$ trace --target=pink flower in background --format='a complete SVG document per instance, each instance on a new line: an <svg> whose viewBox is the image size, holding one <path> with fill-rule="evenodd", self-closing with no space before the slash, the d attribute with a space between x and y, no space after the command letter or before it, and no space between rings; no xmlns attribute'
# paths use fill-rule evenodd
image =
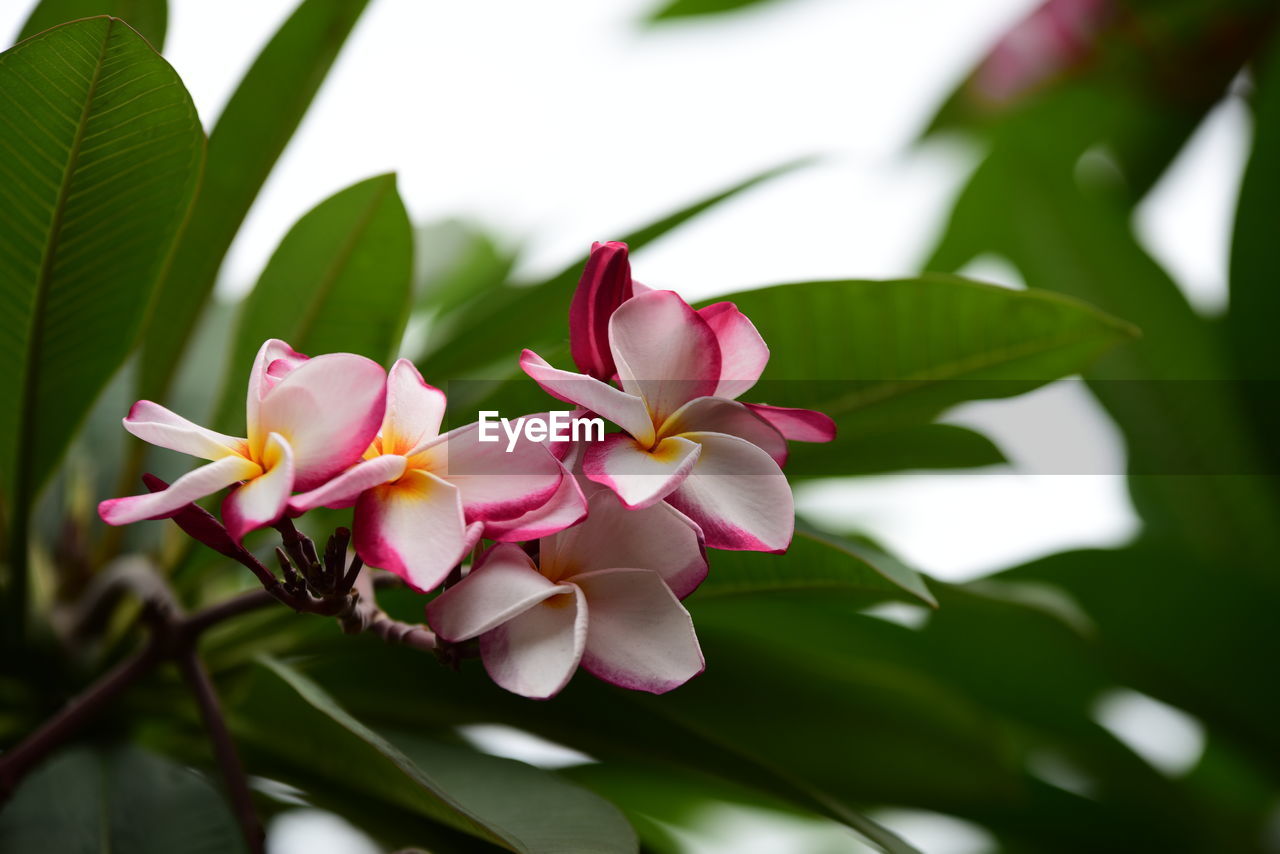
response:
<svg viewBox="0 0 1280 854"><path fill-rule="evenodd" d="M706 562L696 525L662 502L642 510L626 510L612 493L601 489L591 496L587 521L540 541L538 562L512 543L494 546L461 582L442 593L427 607L428 622L439 637L455 643L479 637L480 654L487 671L500 686L515 693L541 700L560 692L580 664L597 677L629 689L663 694L702 672L705 663L689 615L679 600L694 589L706 575Z"/></svg>
<svg viewBox="0 0 1280 854"><path fill-rule="evenodd" d="M412 363L402 359L393 366L387 379L386 410L378 437L366 445L365 459L312 491L295 497L288 506L296 514L318 506L343 507L354 505L354 545L363 562L395 573L423 592L437 586L477 542L487 524L514 520L538 510L557 494L565 475L561 464L539 443L521 443L509 454L501 444L478 442L478 425L470 424L440 435L446 401L444 393L426 383Z"/></svg>
<svg viewBox="0 0 1280 854"><path fill-rule="evenodd" d="M834 437L834 423L819 412L736 402L735 398L754 386L768 361L769 351L752 323L732 303L718 303L696 311L674 292L644 290L630 280L623 244L596 244L575 298L571 318L571 351L586 375L557 369L527 349L521 359L522 368L549 393L611 420L625 431L587 448L582 465L585 476L614 490L629 508L643 508L665 499L702 527L708 547L782 552L790 542L793 526L791 491L779 467L786 460L786 440L827 441ZM607 382L607 372L616 373L621 389Z"/></svg>
<svg viewBox="0 0 1280 854"><path fill-rule="evenodd" d="M386 374L376 362L354 354L328 354L311 359L292 350L285 342L273 339L263 343L251 370L246 409L247 438L231 437L199 426L151 401L138 401L123 422L126 430L150 443L212 461L190 472L159 492L102 501L98 510L105 523L117 525L165 517L191 502L238 483L222 503L223 522L237 544L250 531L279 520L294 489L314 489L358 460L376 432L383 413Z"/></svg>
<svg viewBox="0 0 1280 854"><path fill-rule="evenodd" d="M1113 0L1049 0L1004 34L976 71L972 83L975 92L983 100L996 104L1012 102L1057 75L1082 65L1096 47L1100 31L1113 9Z"/></svg>

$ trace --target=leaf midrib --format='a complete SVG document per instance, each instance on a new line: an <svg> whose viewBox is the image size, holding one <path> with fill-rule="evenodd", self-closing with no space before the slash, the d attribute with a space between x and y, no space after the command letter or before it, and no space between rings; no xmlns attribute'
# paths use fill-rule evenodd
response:
<svg viewBox="0 0 1280 854"><path fill-rule="evenodd" d="M29 450L30 438L36 427L37 416L35 410L37 379L43 343L43 316L51 287L64 214L69 198L89 117L92 111L112 31L117 22L115 18L107 18L102 40L60 183L43 252L33 300L20 400L20 422L14 450L17 456L16 477L14 487L15 516L24 520L36 457ZM25 535L14 527L13 540L17 548L25 549ZM22 566L24 561L16 561L17 566Z"/></svg>
<svg viewBox="0 0 1280 854"><path fill-rule="evenodd" d="M323 306L341 276L347 268L356 249L395 183L393 178L387 176L382 181L332 259L313 294L305 313L295 328L294 340L305 349L305 342L312 330Z"/></svg>

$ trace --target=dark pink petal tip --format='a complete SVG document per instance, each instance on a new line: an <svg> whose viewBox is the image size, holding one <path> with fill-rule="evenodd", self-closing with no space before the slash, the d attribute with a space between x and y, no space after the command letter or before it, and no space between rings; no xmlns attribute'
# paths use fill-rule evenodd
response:
<svg viewBox="0 0 1280 854"><path fill-rule="evenodd" d="M570 344L572 357L579 370L598 379L608 380L617 372L609 345L608 328L609 319L618 307L633 296L634 291L626 243L616 242L595 242L570 305Z"/></svg>

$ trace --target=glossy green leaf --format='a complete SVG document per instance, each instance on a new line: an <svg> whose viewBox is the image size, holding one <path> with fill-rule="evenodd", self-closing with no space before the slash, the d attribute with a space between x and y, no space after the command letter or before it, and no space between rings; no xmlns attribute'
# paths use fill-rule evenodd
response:
<svg viewBox="0 0 1280 854"><path fill-rule="evenodd" d="M435 349L418 362L426 380L437 384L461 378L509 357L509 363L501 366L504 376L515 370L516 358L523 347L536 348L550 342L566 340L569 303L586 259L586 254L556 275L537 284L485 292L465 305L434 341ZM619 238L635 251L673 230L699 214L764 182L808 164L805 158L767 170Z"/></svg>
<svg viewBox="0 0 1280 854"><path fill-rule="evenodd" d="M99 17L51 29L0 55L0 347L0 470L9 504L14 599L24 598L25 532L29 506L97 396L131 351L198 180L204 140L193 104L174 70L136 33L117 19Z"/></svg>
<svg viewBox="0 0 1280 854"><path fill-rule="evenodd" d="M74 747L56 754L27 778L0 814L0 850L8 852L48 852L61 854L229 854L246 850L239 829L221 794L199 774L133 746L105 748Z"/></svg>
<svg viewBox="0 0 1280 854"><path fill-rule="evenodd" d="M749 400L818 409L834 417L843 436L881 432L892 427L927 423L950 406L967 400L1011 396L1083 369L1101 353L1135 335L1131 327L1080 302L1041 291L1016 291L952 277L927 275L918 279L895 281L837 281L782 285L725 296L755 322L772 355L761 382L746 396Z"/></svg>
<svg viewBox="0 0 1280 854"><path fill-rule="evenodd" d="M396 176L388 174L365 180L330 197L302 217L284 237L254 289L242 303L226 371L218 418L219 430L243 429L242 405L246 379L258 349L267 338L282 338L302 353L353 352L386 364L395 356L407 317L411 292L413 248L412 226L396 188Z"/></svg>
<svg viewBox="0 0 1280 854"><path fill-rule="evenodd" d="M879 474L903 471L957 469L998 465L1006 462L1004 455L986 436L966 428L947 424L925 424L867 435L839 435L830 443L791 442L785 470L790 479Z"/></svg>
<svg viewBox="0 0 1280 854"><path fill-rule="evenodd" d="M866 545L841 538L800 525L785 556L754 552L715 552L711 557L711 571L694 595L697 603L720 596L769 594L786 591L824 591L845 601L869 604L890 599L920 603L936 607L937 603L921 575L887 554Z"/></svg>
<svg viewBox="0 0 1280 854"><path fill-rule="evenodd" d="M168 19L168 9L166 0L40 0L22 27L17 40L21 40L64 23L97 16L108 15L122 19L146 39L158 52L163 49Z"/></svg>
<svg viewBox="0 0 1280 854"><path fill-rule="evenodd" d="M208 159L204 179L187 227L158 293L155 316L145 338L139 372L139 397L164 401L181 357L208 298L226 252L266 178L294 132L368 0L334 3L329 0L303 0L249 69L210 133Z"/></svg>
<svg viewBox="0 0 1280 854"><path fill-rule="evenodd" d="M353 790L422 815L506 849L525 854L623 854L637 851L634 833L616 808L594 795L539 769L404 734L385 737L354 718L310 678L281 661L265 658L254 693L238 707L237 733L270 763L272 774L304 784L311 779L323 780L326 785ZM278 724L289 720L289 737L281 739Z"/></svg>
<svg viewBox="0 0 1280 854"><path fill-rule="evenodd" d="M649 21L662 21L714 15L761 5L771 0L672 0L649 14Z"/></svg>

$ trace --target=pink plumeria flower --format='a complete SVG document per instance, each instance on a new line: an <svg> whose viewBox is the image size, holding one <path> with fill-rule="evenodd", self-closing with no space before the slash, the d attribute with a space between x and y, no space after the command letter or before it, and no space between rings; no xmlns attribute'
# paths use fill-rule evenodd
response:
<svg viewBox="0 0 1280 854"><path fill-rule="evenodd" d="M231 437L199 426L157 404L146 400L136 402L123 422L126 430L152 444L211 460L158 492L102 501L98 513L107 524L120 525L147 519L164 518L192 502L239 483L222 502L222 520L237 545L249 531L274 523L282 516L293 490L316 488L358 460L379 427L385 399L385 371L377 363L356 354L327 354L311 359L292 350L284 341L265 341L255 360L250 376L246 415L248 438Z"/></svg>
<svg viewBox="0 0 1280 854"><path fill-rule="evenodd" d="M377 436L368 447L363 460L328 482L291 500L290 511L297 514L315 507L354 507L353 541L358 554L367 565L391 571L422 592L437 587L481 537L486 524L516 519L545 505L559 490L565 473L559 462L539 443L521 443L509 454L501 443L480 443L477 423L439 434L447 402L443 392L427 384L410 361L402 359L393 364L387 379L386 410Z"/></svg>
<svg viewBox="0 0 1280 854"><path fill-rule="evenodd" d="M705 556L696 526L663 502L642 510L628 510L606 489L592 494L587 521L540 541L538 563L516 544L496 544L461 582L442 593L427 608L428 622L439 637L455 643L478 637L481 658L488 673L503 688L530 698L543 699L559 693L580 665L601 679L626 688L656 693L672 690L703 671L704 661L689 614L679 600L694 589L706 575Z"/></svg>
<svg viewBox="0 0 1280 854"><path fill-rule="evenodd" d="M674 292L642 290L629 281L621 284L604 275L584 278L574 305L597 293L605 307L618 303L607 318L607 336L601 336L602 318L581 308L570 316L576 357L590 375L558 370L527 349L520 360L525 371L552 395L608 418L625 430L587 448L582 469L589 479L612 488L629 508L644 508L664 499L701 526L710 548L782 551L789 545L794 525L791 492L779 466L786 460L786 440L830 441L835 426L827 416L813 411L739 403L734 399L755 385L767 362L769 351L752 323L731 303L719 303L696 311ZM595 248L595 253L617 259L620 243ZM610 385L599 375L615 369L622 388ZM600 264L596 269L620 276L616 266ZM608 359L599 349L607 337ZM618 301L629 289L634 295Z"/></svg>
<svg viewBox="0 0 1280 854"><path fill-rule="evenodd" d="M543 504L511 519L485 521L482 538L501 542L523 542L542 538L579 523L587 516L588 506L583 487L575 473L580 470L583 445L577 442L553 442L548 439L541 443L557 460L562 473L562 482L550 499ZM542 413L529 418L540 418L547 422L550 413ZM587 413L579 409L571 413L571 417L579 417ZM522 435L517 442L526 443L530 441Z"/></svg>

